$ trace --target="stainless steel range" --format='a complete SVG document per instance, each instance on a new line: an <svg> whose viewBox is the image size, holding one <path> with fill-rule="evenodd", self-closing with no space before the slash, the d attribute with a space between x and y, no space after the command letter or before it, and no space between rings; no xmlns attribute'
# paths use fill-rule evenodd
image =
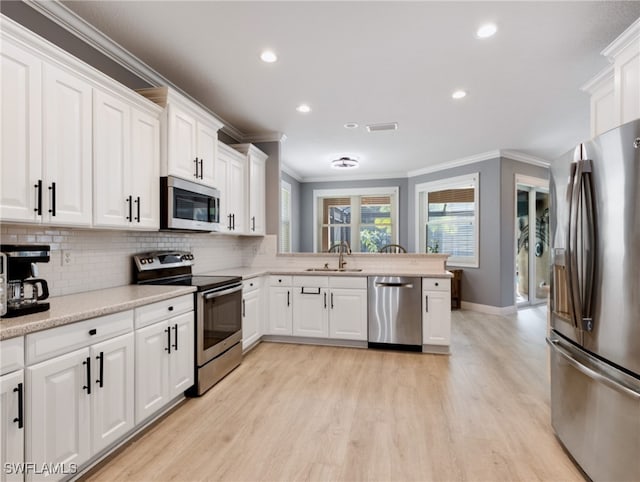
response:
<svg viewBox="0 0 640 482"><path fill-rule="evenodd" d="M134 279L137 284L181 285L197 287L194 303L195 309L195 385L187 394L200 396L241 363L242 357L242 308L242 281L240 277L232 276L214 276L192 275L194 256L191 252L163 251L134 255Z"/></svg>

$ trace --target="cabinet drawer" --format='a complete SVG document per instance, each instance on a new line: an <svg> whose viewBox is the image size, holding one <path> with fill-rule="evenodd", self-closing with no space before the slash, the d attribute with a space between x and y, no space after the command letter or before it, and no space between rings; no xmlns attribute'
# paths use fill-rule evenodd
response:
<svg viewBox="0 0 640 482"><path fill-rule="evenodd" d="M329 279L329 287L333 288L360 289L367 289L367 277L352 277L334 276L330 276Z"/></svg>
<svg viewBox="0 0 640 482"><path fill-rule="evenodd" d="M140 328L189 311L193 310L194 297L191 293L178 297L169 299L135 308L135 327Z"/></svg>
<svg viewBox="0 0 640 482"><path fill-rule="evenodd" d="M258 277L249 279L243 281L243 293L247 293L260 289L262 286L262 278Z"/></svg>
<svg viewBox="0 0 640 482"><path fill-rule="evenodd" d="M0 375L3 375L24 367L24 339L23 335L18 337L12 338L0 341Z"/></svg>
<svg viewBox="0 0 640 482"><path fill-rule="evenodd" d="M450 291L450 278L423 278L422 282L422 286L423 290L428 291Z"/></svg>
<svg viewBox="0 0 640 482"><path fill-rule="evenodd" d="M270 276L269 280L270 286L291 286L292 284L292 276Z"/></svg>
<svg viewBox="0 0 640 482"><path fill-rule="evenodd" d="M54 328L27 335L26 340L26 364L31 365L57 355L63 354L129 332L133 330L133 309L101 317Z"/></svg>
<svg viewBox="0 0 640 482"><path fill-rule="evenodd" d="M311 288L325 288L329 286L328 276L293 276L293 286L300 288L304 287Z"/></svg>

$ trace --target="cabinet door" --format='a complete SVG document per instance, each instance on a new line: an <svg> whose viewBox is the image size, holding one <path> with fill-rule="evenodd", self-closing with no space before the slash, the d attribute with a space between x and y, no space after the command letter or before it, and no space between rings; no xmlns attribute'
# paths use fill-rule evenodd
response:
<svg viewBox="0 0 640 482"><path fill-rule="evenodd" d="M133 107L132 112L131 146L130 189L133 199L133 208L134 221L132 227L138 228L159 229L159 170L160 164L159 145L159 119Z"/></svg>
<svg viewBox="0 0 640 482"><path fill-rule="evenodd" d="M292 335L292 317L293 315L291 293L291 288L287 287L271 287L269 290L269 333L275 335Z"/></svg>
<svg viewBox="0 0 640 482"><path fill-rule="evenodd" d="M262 312L261 301L261 289L256 289L254 290L243 294L243 307L242 330L243 350L254 344L260 338L260 316Z"/></svg>
<svg viewBox="0 0 640 482"><path fill-rule="evenodd" d="M249 232L253 234L265 234L265 188L266 176L264 163L254 158L250 158L249 173L249 190L248 194L249 198Z"/></svg>
<svg viewBox="0 0 640 482"><path fill-rule="evenodd" d="M134 427L134 334L129 333L95 345L91 347L91 359L96 371L92 373L92 445L93 453L97 453L118 439Z"/></svg>
<svg viewBox="0 0 640 482"><path fill-rule="evenodd" d="M94 225L106 227L121 227L131 225L133 216L133 201L128 183L130 177L129 166L131 161L130 156L130 109L127 103L118 98L96 89L94 93L93 112L93 141L94 145L93 178L94 200Z"/></svg>
<svg viewBox="0 0 640 482"><path fill-rule="evenodd" d="M450 328L451 310L450 291L423 291L423 344L434 345L450 345Z"/></svg>
<svg viewBox="0 0 640 482"><path fill-rule="evenodd" d="M218 187L216 184L217 180L215 174L215 168L217 153L218 137L217 130L202 122L198 122L197 127L197 155L200 166L200 182L213 187Z"/></svg>
<svg viewBox="0 0 640 482"><path fill-rule="evenodd" d="M234 232L242 233L247 232L246 219L246 211L247 207L246 200L246 163L234 160L229 163L227 183L227 193L229 204L229 211L233 216L232 226Z"/></svg>
<svg viewBox="0 0 640 482"><path fill-rule="evenodd" d="M0 481L16 481L24 479L21 473L11 473L5 469L5 464L18 464L24 462L24 415L21 422L18 418L24 407L20 408L19 403L24 394L24 373L22 369L0 377ZM11 465L12 469L16 465ZM22 422L22 428L19 423Z"/></svg>
<svg viewBox="0 0 640 482"><path fill-rule="evenodd" d="M196 170L196 120L191 116L174 105L168 105L168 121L169 125L168 132L168 174L183 178L187 180L197 181Z"/></svg>
<svg viewBox="0 0 640 482"><path fill-rule="evenodd" d="M84 348L26 368L26 421L26 461L36 463L40 466L44 463L53 464L62 463L66 465L72 463L80 465L88 459L91 453L90 446L90 402L92 397L87 387L91 386L92 394L93 388L94 365L89 357L89 349ZM91 363L91 379L88 375L87 362ZM50 475L50 480L55 480L63 475Z"/></svg>
<svg viewBox="0 0 640 482"><path fill-rule="evenodd" d="M293 336L318 337L328 337L328 304L329 302L327 290L319 288L304 288L305 292L301 292L303 288L299 287L294 287L293 304Z"/></svg>
<svg viewBox="0 0 640 482"><path fill-rule="evenodd" d="M194 312L192 311L173 318L168 321L168 326L171 331L171 351L169 357L169 399L173 398L186 390L193 385L194 381L195 364L194 349Z"/></svg>
<svg viewBox="0 0 640 482"><path fill-rule="evenodd" d="M41 61L36 57L24 51L5 40L0 47L0 103L2 107L0 114L0 206L0 220L5 221L18 221L39 222L41 217L36 214L37 201L36 197L38 180L42 180L42 146Z"/></svg>
<svg viewBox="0 0 640 482"><path fill-rule="evenodd" d="M168 401L168 336L167 331L169 325L165 322L160 322L135 331L135 416L136 424L140 423L159 409Z"/></svg>
<svg viewBox="0 0 640 482"><path fill-rule="evenodd" d="M91 204L92 200L92 90L90 85L67 71L45 64L43 89L44 95L43 138L44 146L43 161L43 175L45 183L43 190L44 203L43 221L52 224L90 226L92 214Z"/></svg>
<svg viewBox="0 0 640 482"><path fill-rule="evenodd" d="M367 290L353 289L338 289L332 288L330 292L330 301L329 336L332 338L358 340L367 340Z"/></svg>

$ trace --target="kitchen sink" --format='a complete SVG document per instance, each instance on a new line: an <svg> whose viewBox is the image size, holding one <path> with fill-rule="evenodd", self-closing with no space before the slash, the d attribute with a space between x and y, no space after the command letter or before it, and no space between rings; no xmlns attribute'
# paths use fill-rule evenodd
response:
<svg viewBox="0 0 640 482"><path fill-rule="evenodd" d="M359 268L350 269L346 268L339 268L341 269L335 268L308 268L304 271L315 272L360 272L363 270Z"/></svg>

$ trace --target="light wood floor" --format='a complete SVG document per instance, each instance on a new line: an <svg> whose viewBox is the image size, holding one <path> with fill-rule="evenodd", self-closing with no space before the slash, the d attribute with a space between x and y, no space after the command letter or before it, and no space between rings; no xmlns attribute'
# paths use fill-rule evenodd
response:
<svg viewBox="0 0 640 482"><path fill-rule="evenodd" d="M522 310L517 315L501 317L461 311L454 311L452 356L428 355L344 348L262 343L246 356L241 366L201 398L191 399L90 475L90 480L172 480L279 481L299 480L460 481L581 481L585 480L564 452L550 427L548 370L544 338L546 326L545 307Z"/></svg>

